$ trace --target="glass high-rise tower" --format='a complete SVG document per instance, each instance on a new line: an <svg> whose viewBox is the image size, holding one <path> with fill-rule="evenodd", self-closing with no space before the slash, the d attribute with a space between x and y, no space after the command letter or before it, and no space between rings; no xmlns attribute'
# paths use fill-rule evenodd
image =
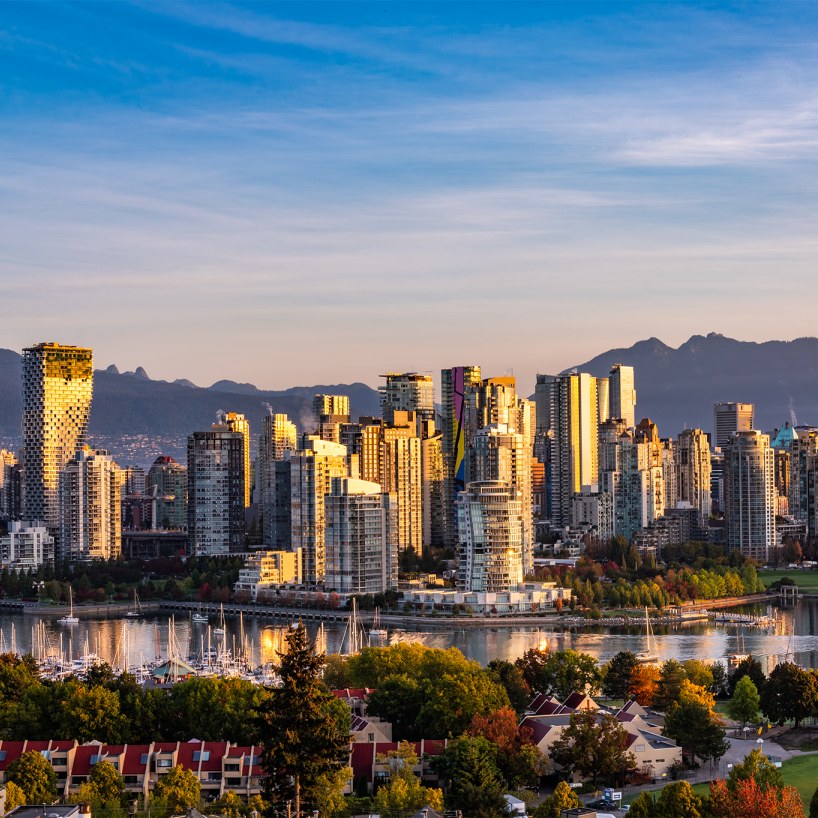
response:
<svg viewBox="0 0 818 818"><path fill-rule="evenodd" d="M61 471L84 444L91 407L93 383L92 349L49 343L40 343L23 351L22 363L23 407L23 516L25 520L42 521L54 535L59 532L60 520L59 477Z"/></svg>

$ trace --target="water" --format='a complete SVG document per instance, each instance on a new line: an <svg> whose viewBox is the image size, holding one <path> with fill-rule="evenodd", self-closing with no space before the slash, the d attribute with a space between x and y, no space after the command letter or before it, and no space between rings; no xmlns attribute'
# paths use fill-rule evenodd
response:
<svg viewBox="0 0 818 818"><path fill-rule="evenodd" d="M0 614L0 648L11 649L12 628L17 649L23 652L45 648L77 659L89 651L116 667L168 657L171 633L181 656L192 656L222 645L234 651L246 644L254 665L275 661L283 645L288 623L273 624L250 617L227 619L225 637L218 637L208 632L208 625L192 623L188 617L176 618L172 624L167 616L151 616L135 620L120 618L83 619L74 627L59 626L54 618L5 613ZM740 610L761 614L779 615L775 626L767 629L699 622L654 628L659 659L685 659L720 660L731 654L753 653L767 669L789 657L805 667L818 667L818 600L803 600L788 608L774 608L764 605ZM643 628L594 626L566 630L522 627L456 628L431 632L390 630L391 639L405 638L438 648L457 647L468 657L485 664L494 659L514 660L531 647L544 646L559 650L570 648L590 654L604 662L620 650L645 651L647 647ZM325 630L328 652L338 652L343 643L344 625L326 623ZM310 622L307 629L314 638L319 626ZM211 617L211 626L217 625L217 617ZM44 624L37 637L38 621Z"/></svg>

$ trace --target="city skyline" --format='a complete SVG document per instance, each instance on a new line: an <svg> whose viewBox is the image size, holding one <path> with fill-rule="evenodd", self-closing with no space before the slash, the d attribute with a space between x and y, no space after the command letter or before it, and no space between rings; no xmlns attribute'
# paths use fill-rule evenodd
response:
<svg viewBox="0 0 818 818"><path fill-rule="evenodd" d="M486 372L503 374L511 362L521 382L579 363L601 350L653 336L676 346L693 333L716 331L749 340L810 335L809 309L780 318L770 307L784 280L796 292L808 292L815 255L811 233L817 194L806 183L818 140L814 95L816 11L808 6L589 4L298 5L88 4L49 5L5 4L0 36L7 64L0 176L8 213L0 229L5 252L0 265L7 311L0 345L17 349L50 337L109 351L100 365L144 366L153 378L209 383L225 376L274 389L295 384L305 370L318 382L361 380L361 373L441 369L454 363L479 361ZM497 337L479 330L500 315L513 317L514 336ZM624 322L631 303L639 320Z"/></svg>

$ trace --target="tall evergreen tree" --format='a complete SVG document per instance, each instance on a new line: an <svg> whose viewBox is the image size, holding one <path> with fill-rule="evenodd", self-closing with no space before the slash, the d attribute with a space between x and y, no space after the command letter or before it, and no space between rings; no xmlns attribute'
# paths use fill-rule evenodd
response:
<svg viewBox="0 0 818 818"><path fill-rule="evenodd" d="M273 806L292 801L294 807L293 818L301 818L302 809L315 810L315 789L322 776L336 772L347 762L349 751L349 716L345 706L334 698L321 681L320 672L324 663L323 656L317 654L302 624L287 634L287 651L282 655L279 672L281 684L260 707L260 738L265 748L262 763L266 778L267 793Z"/></svg>

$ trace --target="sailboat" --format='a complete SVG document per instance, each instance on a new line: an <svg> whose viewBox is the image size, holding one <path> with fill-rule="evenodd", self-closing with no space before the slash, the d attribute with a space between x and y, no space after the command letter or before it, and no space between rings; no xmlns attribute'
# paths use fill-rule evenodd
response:
<svg viewBox="0 0 818 818"><path fill-rule="evenodd" d="M369 646L372 646L373 642L378 643L383 643L389 637L386 628L381 628L379 613L379 608L376 607L371 628L368 635Z"/></svg>
<svg viewBox="0 0 818 818"><path fill-rule="evenodd" d="M645 617L647 642L645 651L637 654L638 663L647 664L657 663L659 660L658 652L655 639L650 622L647 605L645 607Z"/></svg>
<svg viewBox="0 0 818 818"><path fill-rule="evenodd" d="M126 617L131 618L138 618L142 615L142 611L138 596L136 589L134 589L133 601L134 603L132 608L127 611Z"/></svg>
<svg viewBox="0 0 818 818"><path fill-rule="evenodd" d="M63 625L71 626L79 624L79 618L73 615L73 594L71 586L69 584L69 614L60 618L57 620L58 624Z"/></svg>
<svg viewBox="0 0 818 818"><path fill-rule="evenodd" d="M223 636L225 633L225 621L223 603L220 606L220 617L219 626L213 629L213 634L219 636Z"/></svg>

